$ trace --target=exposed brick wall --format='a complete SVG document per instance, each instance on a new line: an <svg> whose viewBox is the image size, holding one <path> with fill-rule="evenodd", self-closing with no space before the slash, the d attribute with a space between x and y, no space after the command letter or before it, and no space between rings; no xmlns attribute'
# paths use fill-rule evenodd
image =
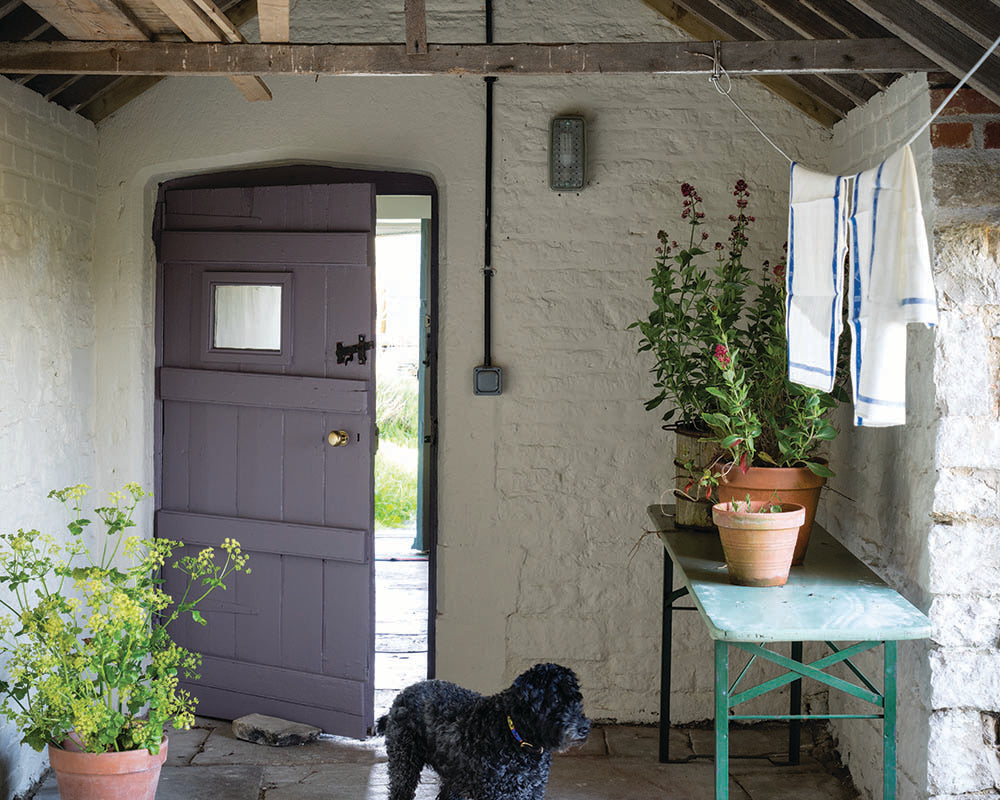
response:
<svg viewBox="0 0 1000 800"><path fill-rule="evenodd" d="M0 418L0 532L34 526L58 536L67 523L59 505L44 499L49 490L82 481L93 482L94 368L94 321L90 287L92 261L97 133L89 123L0 76ZM0 760L4 765L2 797L26 790L44 766L44 757L18 745L20 734L6 726L0 729Z"/></svg>

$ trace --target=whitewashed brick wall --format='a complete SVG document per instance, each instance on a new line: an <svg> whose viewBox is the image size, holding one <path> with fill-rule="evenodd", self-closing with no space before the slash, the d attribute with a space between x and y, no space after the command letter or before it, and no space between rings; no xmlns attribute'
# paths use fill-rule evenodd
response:
<svg viewBox="0 0 1000 800"><path fill-rule="evenodd" d="M648 276L659 227L679 228L679 185L696 181L711 214L713 239L727 238L734 180L750 178L757 222L751 264L780 252L786 228L787 166L702 76L503 77L496 85L494 361L504 367L504 394L497 398L472 396L472 368L482 361L483 172L484 90L480 77L397 78L268 78L275 100L249 105L224 78L167 79L101 124L96 288L100 350L116 348L118 367L100 372L102 388L127 370L133 391L101 393L100 405L128 422L128 436L100 462L100 473L151 470L153 380L142 372L152 363L153 257L150 241L152 202L158 182L179 175L261 164L301 161L420 172L433 176L441 192L440 514L438 676L493 692L532 662L555 659L579 670L589 713L598 718L651 722L658 718L661 550L648 538L630 564L628 553L648 524L644 509L671 484L672 442L641 404L651 393L648 360L636 354L637 336L626 325L649 310ZM681 38L640 2L610 11L605 3L497 2L495 38L582 39ZM547 186L547 144L550 119L559 113L581 113L589 122L589 185L579 193L553 193ZM703 625L689 618L679 625L677 719L684 721L711 716L711 649ZM380 2L345 9L328 3L296 4L291 17L313 40L372 40L382 12L399 15L398 3ZM751 81L736 80L735 93L796 156L825 142L821 128ZM430 41L482 41L481 4L470 2L436 5L428 23ZM112 290L131 300L113 303Z"/></svg>
<svg viewBox="0 0 1000 800"><path fill-rule="evenodd" d="M35 527L59 535L66 523L60 505L44 498L51 489L94 480L94 316L90 287L92 263L96 160L96 132L91 124L0 76L0 455L0 530L7 532L22 527ZM0 730L0 760L9 770L4 776L5 798L27 788L44 767L44 756L19 746L20 734L5 724Z"/></svg>

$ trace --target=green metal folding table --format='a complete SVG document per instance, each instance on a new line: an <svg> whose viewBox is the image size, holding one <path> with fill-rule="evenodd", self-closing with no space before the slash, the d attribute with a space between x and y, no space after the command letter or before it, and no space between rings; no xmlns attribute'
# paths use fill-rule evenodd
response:
<svg viewBox="0 0 1000 800"><path fill-rule="evenodd" d="M672 617L675 610L698 610L715 644L715 799L728 800L729 724L730 720L789 720L789 761L798 764L800 721L811 719L872 719L883 720L884 799L896 799L896 653L898 640L927 638L931 633L931 620L878 577L820 526L814 526L804 565L792 568L788 582L784 587L755 588L730 585L718 534L674 528L672 506L652 505L647 510L664 545L663 630L661 685L660 762L669 762L670 693ZM872 704L870 714L801 714L801 681L804 676ZM731 710L744 702L791 683L790 713L782 715L734 714ZM856 654L882 646L884 674L881 692L852 660ZM752 687L738 688L757 657L778 665L785 673ZM747 664L732 684L728 683L730 647L750 653ZM831 653L811 663L802 663L802 642L825 642ZM826 671L835 664L844 664L860 683L845 680ZM776 642L791 642L791 659L764 646ZM678 569L685 587L673 590L673 569ZM675 600L689 594L695 606L674 606Z"/></svg>

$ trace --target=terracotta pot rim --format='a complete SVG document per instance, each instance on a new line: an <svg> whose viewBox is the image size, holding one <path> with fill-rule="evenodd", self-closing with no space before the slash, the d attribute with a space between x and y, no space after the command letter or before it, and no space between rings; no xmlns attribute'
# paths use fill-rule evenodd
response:
<svg viewBox="0 0 1000 800"><path fill-rule="evenodd" d="M735 511L729 508L729 501L713 504L713 521L720 527L761 530L771 529L778 530L793 528L798 529L805 521L805 508L802 504L790 503L781 503L783 511L762 513L756 510L746 511ZM759 508L765 501L751 501L751 509Z"/></svg>
<svg viewBox="0 0 1000 800"><path fill-rule="evenodd" d="M162 764L166 758L168 746L168 740L166 736L161 740L159 754L151 754L145 748L133 750L101 753L93 753L77 750L67 750L49 743L48 748L50 764L57 770L52 758L62 767L77 773L102 773L106 771L105 765L112 761L127 767L126 771L139 771L147 768L150 762L158 762Z"/></svg>

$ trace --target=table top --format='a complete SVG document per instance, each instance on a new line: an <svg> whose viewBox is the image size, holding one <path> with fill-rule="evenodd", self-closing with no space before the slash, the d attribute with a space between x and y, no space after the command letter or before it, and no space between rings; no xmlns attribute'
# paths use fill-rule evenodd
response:
<svg viewBox="0 0 1000 800"><path fill-rule="evenodd" d="M929 618L883 581L819 525L814 524L804 564L791 569L787 584L780 587L747 587L730 584L718 532L675 528L671 506L651 505L647 510L669 555L715 640L752 642L783 641L876 641L927 638L933 629Z"/></svg>

